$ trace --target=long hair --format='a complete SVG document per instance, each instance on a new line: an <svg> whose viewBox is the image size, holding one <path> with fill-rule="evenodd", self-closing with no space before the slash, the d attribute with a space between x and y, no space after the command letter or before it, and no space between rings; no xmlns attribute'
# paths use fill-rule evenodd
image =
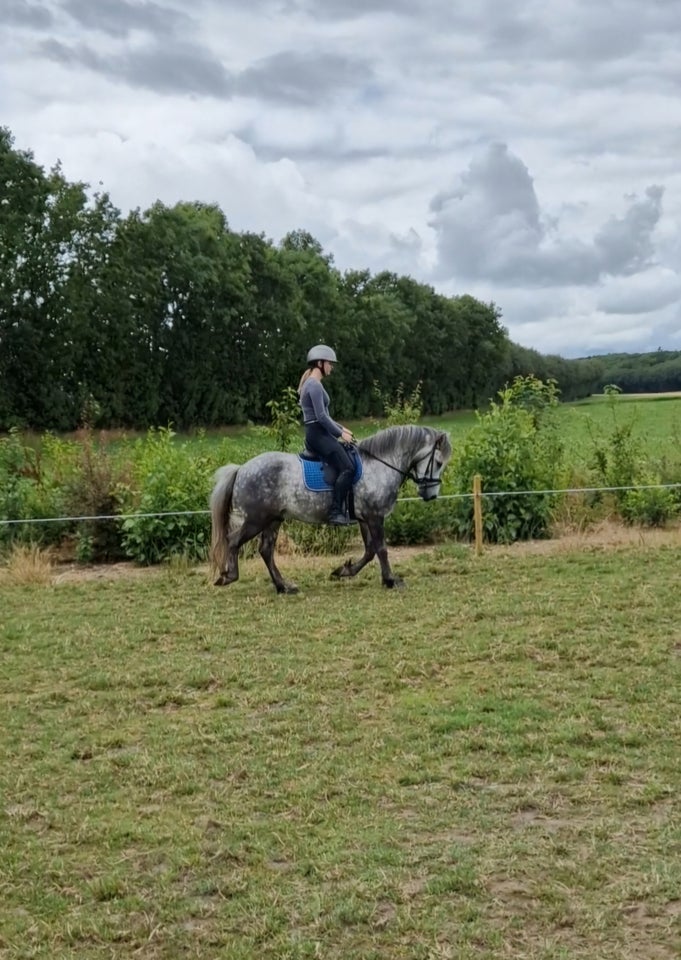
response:
<svg viewBox="0 0 681 960"><path fill-rule="evenodd" d="M311 376L312 372L316 365L316 362L312 362L305 370L302 375L297 388L298 395L300 395L302 388L304 384L309 378Z"/></svg>

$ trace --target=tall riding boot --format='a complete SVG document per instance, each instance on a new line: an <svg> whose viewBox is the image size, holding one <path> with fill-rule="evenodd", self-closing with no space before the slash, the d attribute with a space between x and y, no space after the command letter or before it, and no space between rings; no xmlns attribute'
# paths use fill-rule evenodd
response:
<svg viewBox="0 0 681 960"><path fill-rule="evenodd" d="M332 503L328 518L328 523L332 525L337 525L341 526L353 524L355 521L350 518L347 509L347 496L351 488L354 470L347 470L340 473L337 477L334 484Z"/></svg>

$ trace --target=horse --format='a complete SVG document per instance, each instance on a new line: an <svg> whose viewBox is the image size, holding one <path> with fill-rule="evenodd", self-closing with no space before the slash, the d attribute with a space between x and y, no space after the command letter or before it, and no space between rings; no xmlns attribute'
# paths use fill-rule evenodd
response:
<svg viewBox="0 0 681 960"><path fill-rule="evenodd" d="M210 499L211 525L211 563L218 575L214 586L225 586L239 579L238 556L241 545L260 535L259 551L278 594L298 593L297 585L283 578L274 560L275 545L281 523L288 518L320 525L325 522L331 500L330 486L320 493L306 487L300 455L281 452L266 452L252 458L242 465L229 464L218 469ZM384 587L400 587L404 583L390 568L383 524L394 507L400 487L407 478L416 482L419 495L425 502L435 499L440 491L442 473L453 452L448 433L424 426L410 425L386 428L359 442L353 448L359 461L353 493L353 508L364 543L364 554L356 561L350 559L330 574L332 578L354 577L377 555Z"/></svg>

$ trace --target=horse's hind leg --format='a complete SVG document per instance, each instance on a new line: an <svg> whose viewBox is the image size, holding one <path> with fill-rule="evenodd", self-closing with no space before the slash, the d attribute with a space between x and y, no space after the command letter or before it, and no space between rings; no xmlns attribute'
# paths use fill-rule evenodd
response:
<svg viewBox="0 0 681 960"><path fill-rule="evenodd" d="M365 548L365 551L362 557L357 561L349 559L341 566L333 570L329 577L336 579L356 576L376 555L368 525L361 520L359 524Z"/></svg>
<svg viewBox="0 0 681 960"><path fill-rule="evenodd" d="M257 536L261 529L261 525L251 521L245 521L240 527L228 536L228 557L226 569L221 570L218 577L214 582L214 586L226 586L238 580L239 576L238 556L240 547L245 543Z"/></svg>
<svg viewBox="0 0 681 960"><path fill-rule="evenodd" d="M280 526L280 521L275 521L265 528L261 534L259 549L260 554L267 568L274 585L278 593L290 594L294 594L298 592L298 587L294 584L285 580L278 569L274 560L274 552L277 538Z"/></svg>

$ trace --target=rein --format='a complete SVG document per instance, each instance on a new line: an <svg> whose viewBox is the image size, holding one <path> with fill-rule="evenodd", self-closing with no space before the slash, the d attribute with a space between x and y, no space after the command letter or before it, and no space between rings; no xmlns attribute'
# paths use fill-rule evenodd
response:
<svg viewBox="0 0 681 960"><path fill-rule="evenodd" d="M413 468L428 457L428 463L426 469L426 474L421 478L417 477L413 471L405 471L398 467L384 460L372 452L365 448L354 447L358 452L366 455L386 466L398 473L403 477L403 482L407 479L411 480L418 486L433 486L439 484L441 480L433 476L432 471L437 445L436 441L430 453L421 457L413 463Z"/></svg>

